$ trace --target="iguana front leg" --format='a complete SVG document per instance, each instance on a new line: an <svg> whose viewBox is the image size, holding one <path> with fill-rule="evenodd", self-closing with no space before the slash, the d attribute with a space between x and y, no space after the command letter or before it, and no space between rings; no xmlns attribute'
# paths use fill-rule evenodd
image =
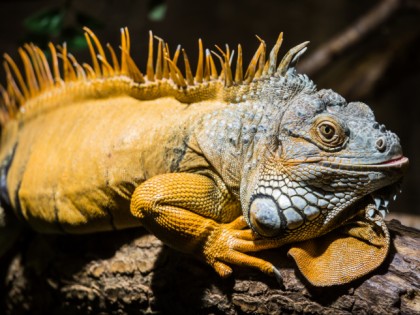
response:
<svg viewBox="0 0 420 315"><path fill-rule="evenodd" d="M141 184L134 192L131 202L131 212L140 219L143 225L166 244L181 251L193 254L211 265L220 276L227 276L233 272L229 264L244 265L256 268L267 274L277 274L272 264L261 259L244 254L246 252L262 250L261 239L256 243L252 242L258 237L249 229L244 229L247 225L241 214L240 204L227 190L219 180L214 180L202 175L185 173L158 175Z"/></svg>

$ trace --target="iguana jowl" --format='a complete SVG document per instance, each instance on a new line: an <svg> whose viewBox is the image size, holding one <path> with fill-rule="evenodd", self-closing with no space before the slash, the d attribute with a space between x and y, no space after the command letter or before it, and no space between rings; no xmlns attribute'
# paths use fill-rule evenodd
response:
<svg viewBox="0 0 420 315"><path fill-rule="evenodd" d="M196 72L193 76L186 53L182 51L185 68L184 74L176 64L182 52L178 48L173 55L162 39L157 40L157 51L151 34L146 74L142 74L130 56L130 40L126 29L122 30L121 54L120 59L109 44L107 53L90 29L86 29L86 37L92 56L92 65L78 63L65 46L50 46L52 62L48 62L43 52L35 45L26 45L18 51L23 63L24 75L9 56L5 55L6 87L2 88L1 189L1 211L0 240L4 249L17 230L11 213L26 221L35 229L42 232L81 233L144 226L168 245L193 254L208 263L222 276L231 274L231 265L239 264L257 268L268 274L278 273L271 263L244 253L292 244L289 252L306 278L314 285L322 286L346 283L368 273L382 263L387 254L390 240L382 215L409 160L403 156L398 137L377 123L370 108L362 103L348 103L332 90L318 90L305 75L297 74L293 66L305 49L306 42L290 50L278 65L276 59L282 40L282 34L267 58L265 42L261 43L243 76L242 51L239 45L234 73L231 64L233 53L227 48L214 54L221 63L221 71L217 70L211 53L199 43L199 58Z"/></svg>

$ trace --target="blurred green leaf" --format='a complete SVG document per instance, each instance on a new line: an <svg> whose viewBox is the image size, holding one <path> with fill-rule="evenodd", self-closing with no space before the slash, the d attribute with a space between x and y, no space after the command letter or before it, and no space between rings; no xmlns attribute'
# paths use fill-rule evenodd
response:
<svg viewBox="0 0 420 315"><path fill-rule="evenodd" d="M69 27L62 30L61 37L62 41L66 42L67 44L68 49L71 51L79 50L87 48L87 45L85 37L81 27L77 26L73 27Z"/></svg>
<svg viewBox="0 0 420 315"><path fill-rule="evenodd" d="M27 30L25 35L24 42L35 42L43 49L47 51L48 42L53 41L57 43L61 43L66 42L69 49L73 51L80 50L87 48L87 44L84 36L83 25L93 29L103 28L103 24L101 21L85 13L75 9L69 5L70 1L61 6L47 9L43 9L35 13L24 20L24 26Z"/></svg>
<svg viewBox="0 0 420 315"><path fill-rule="evenodd" d="M167 10L167 5L164 0L151 0L149 3L149 9L148 18L152 21L161 21L165 18Z"/></svg>
<svg viewBox="0 0 420 315"><path fill-rule="evenodd" d="M56 35L60 32L62 25L64 17L64 11L60 8L52 8L38 12L31 16L25 19L23 23L26 28L31 32L37 34Z"/></svg>

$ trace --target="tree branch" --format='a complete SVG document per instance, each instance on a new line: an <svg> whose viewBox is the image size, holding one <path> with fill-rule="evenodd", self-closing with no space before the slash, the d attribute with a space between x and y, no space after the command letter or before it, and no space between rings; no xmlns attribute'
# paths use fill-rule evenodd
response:
<svg viewBox="0 0 420 315"><path fill-rule="evenodd" d="M312 54L302 60L298 67L300 72L304 73L311 77L325 67L337 56L342 54L362 40L372 31L382 24L395 13L402 3L402 0L382 0L379 4L342 32L321 46Z"/></svg>
<svg viewBox="0 0 420 315"><path fill-rule="evenodd" d="M420 310L419 272L420 268L420 231L403 226L393 219L389 224L394 246L387 262L373 274L348 285L331 288L315 288L304 282L283 249L267 251L260 254L280 268L284 281L284 289L274 279L247 268L236 268L233 278L221 279L207 266L190 257L169 249L153 236L140 229L81 236L51 236L29 233L11 256L6 269L2 309L11 314L31 313L82 314L112 313L117 314L141 314L151 312L177 314L256 314L309 313L349 314L354 313L385 314L418 314Z"/></svg>

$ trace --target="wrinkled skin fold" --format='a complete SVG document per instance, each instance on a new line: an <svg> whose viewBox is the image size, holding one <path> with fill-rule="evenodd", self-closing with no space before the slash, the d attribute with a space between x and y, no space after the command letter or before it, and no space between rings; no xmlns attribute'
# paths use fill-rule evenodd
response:
<svg viewBox="0 0 420 315"><path fill-rule="evenodd" d="M288 253L295 261L300 271L307 281L316 286L326 286L337 285L350 282L363 276L371 272L380 266L387 256L390 245L390 238L388 230L382 218L378 215L376 219L381 225L372 224L372 220L366 218L363 212L340 227L320 237L302 242L292 245Z"/></svg>

